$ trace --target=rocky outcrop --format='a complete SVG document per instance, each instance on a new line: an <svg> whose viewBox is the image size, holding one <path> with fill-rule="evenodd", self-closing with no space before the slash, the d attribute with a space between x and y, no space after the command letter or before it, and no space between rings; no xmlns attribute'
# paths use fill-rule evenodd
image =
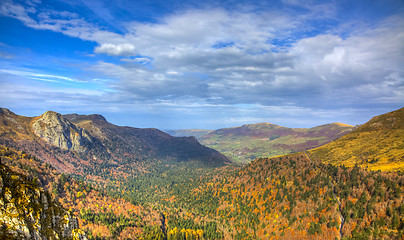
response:
<svg viewBox="0 0 404 240"><path fill-rule="evenodd" d="M32 128L35 134L47 142L53 145L66 150L82 151L86 151L89 145L92 141L91 136L87 132L87 131L75 125L66 119L60 114L52 111L48 111L41 116L32 124Z"/></svg>
<svg viewBox="0 0 404 240"><path fill-rule="evenodd" d="M47 239L87 239L83 231L79 229L78 220L54 201L48 193L44 191L36 185L36 179L30 180L24 176L11 171L8 167L0 164L0 239L34 239L38 240Z"/></svg>

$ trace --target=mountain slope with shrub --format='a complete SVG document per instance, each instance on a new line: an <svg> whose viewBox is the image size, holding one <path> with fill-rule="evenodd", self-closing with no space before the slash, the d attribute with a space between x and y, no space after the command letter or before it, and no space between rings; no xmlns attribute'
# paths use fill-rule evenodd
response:
<svg viewBox="0 0 404 240"><path fill-rule="evenodd" d="M366 123L358 127L348 134L328 144L309 151L314 159L326 163L330 163L334 165L344 165L350 167L356 165L373 170L390 171L404 171L404 108L374 117Z"/></svg>
<svg viewBox="0 0 404 240"><path fill-rule="evenodd" d="M189 190L185 189L173 198L175 202L167 202L166 206L182 206L182 212L188 213L184 217L189 222L194 222L197 216L204 216L210 219L215 220L225 239L368 239L399 239L404 233L404 176L399 173L387 173L370 171L357 167L350 168L317 162L312 162L304 152L277 157L257 159L239 169L224 169L219 173L210 176L210 179Z"/></svg>
<svg viewBox="0 0 404 240"><path fill-rule="evenodd" d="M181 161L195 160L211 165L222 165L229 161L223 155L216 151L199 144L197 140L193 137L173 137L157 129L144 129L129 127L123 127L114 125L108 122L101 115L84 115L70 114L63 117L89 132L91 136L98 139L108 150L112 155L126 160L130 154L132 159L140 157L147 158L169 158Z"/></svg>

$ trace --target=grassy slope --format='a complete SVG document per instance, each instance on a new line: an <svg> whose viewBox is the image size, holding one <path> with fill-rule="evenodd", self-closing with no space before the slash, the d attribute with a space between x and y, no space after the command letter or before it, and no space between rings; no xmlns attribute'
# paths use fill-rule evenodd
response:
<svg viewBox="0 0 404 240"><path fill-rule="evenodd" d="M368 122L354 130L350 133L333 142L310 151L310 153L315 159L335 165L353 166L356 164L360 166L371 170L392 171L404 171L404 108L375 117Z"/></svg>

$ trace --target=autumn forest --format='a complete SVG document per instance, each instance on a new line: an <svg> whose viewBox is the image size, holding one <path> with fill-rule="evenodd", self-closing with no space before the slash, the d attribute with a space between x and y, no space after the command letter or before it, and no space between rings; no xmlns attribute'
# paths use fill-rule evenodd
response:
<svg viewBox="0 0 404 240"><path fill-rule="evenodd" d="M194 137L173 137L155 129L138 129L113 125L98 116L88 115L61 115L57 113L46 113L40 117L30 118L17 115L6 109L0 111L0 152L2 171L0 198L1 229L0 236L12 236L18 240L25 232L5 219L10 216L7 206L13 202L18 213L32 204L18 200L22 192L9 197L7 190L14 183L11 179L21 179L21 184L46 192L59 206L77 219L77 227L66 239L241 239L401 239L404 235L404 138L404 108L375 117L366 124L352 128L335 131L337 125L331 125L337 135L333 141L317 142L320 146L299 145L299 151L276 156L260 157L245 163L231 161L232 153L224 154L201 145ZM40 236L49 237L48 233L31 225L26 219L28 232L33 235L37 230ZM281 133L284 138L291 138L296 134L301 138L307 133ZM39 202L33 207L44 214L47 207ZM278 152L274 141L264 150ZM272 131L265 129L269 142ZM260 134L256 139L264 138Z"/></svg>

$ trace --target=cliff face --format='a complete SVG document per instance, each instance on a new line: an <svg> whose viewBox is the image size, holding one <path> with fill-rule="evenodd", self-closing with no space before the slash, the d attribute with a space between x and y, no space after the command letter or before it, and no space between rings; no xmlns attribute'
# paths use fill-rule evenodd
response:
<svg viewBox="0 0 404 240"><path fill-rule="evenodd" d="M73 124L69 121L62 117L59 113L48 111L41 116L32 124L32 128L35 134L47 142L53 145L63 149L68 150L80 151L82 152L87 150L87 145L92 142L92 140L88 133L83 129Z"/></svg>
<svg viewBox="0 0 404 240"><path fill-rule="evenodd" d="M36 185L36 180L31 181L22 175L13 172L6 166L0 164L0 239L79 239L83 240L86 239L85 235L78 227L78 223L77 219L55 202L48 193L44 191Z"/></svg>

